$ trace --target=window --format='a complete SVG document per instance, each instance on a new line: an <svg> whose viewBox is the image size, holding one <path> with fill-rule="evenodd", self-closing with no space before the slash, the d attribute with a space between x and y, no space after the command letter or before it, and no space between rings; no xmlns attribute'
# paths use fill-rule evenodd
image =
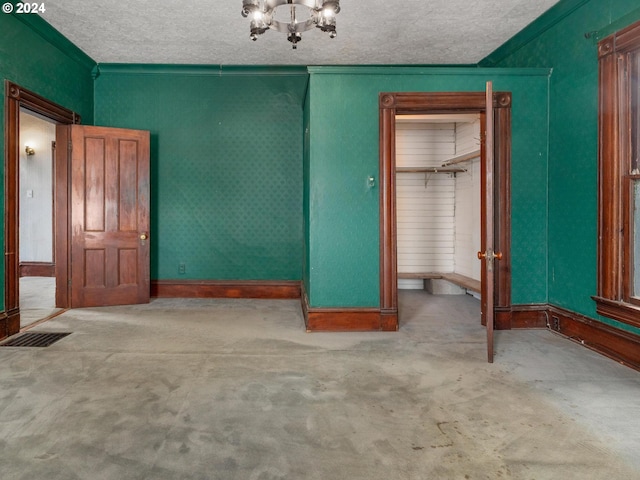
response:
<svg viewBox="0 0 640 480"><path fill-rule="evenodd" d="M598 313L616 320L640 327L640 21L602 40L598 45L599 63L599 138L598 169L599 181L598 212L598 292L595 298Z"/></svg>

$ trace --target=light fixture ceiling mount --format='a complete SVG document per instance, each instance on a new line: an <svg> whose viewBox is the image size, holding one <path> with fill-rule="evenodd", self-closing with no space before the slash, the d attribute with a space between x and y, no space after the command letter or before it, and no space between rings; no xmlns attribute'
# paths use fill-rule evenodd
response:
<svg viewBox="0 0 640 480"><path fill-rule="evenodd" d="M316 27L325 32L329 33L330 38L335 38L337 34L336 27L336 15L340 10L339 0L243 0L242 16L250 19L250 38L255 41L258 37L269 29L273 29L286 34L294 49L298 48L297 44L302 38L301 33ZM284 6L288 8L277 9Z"/></svg>

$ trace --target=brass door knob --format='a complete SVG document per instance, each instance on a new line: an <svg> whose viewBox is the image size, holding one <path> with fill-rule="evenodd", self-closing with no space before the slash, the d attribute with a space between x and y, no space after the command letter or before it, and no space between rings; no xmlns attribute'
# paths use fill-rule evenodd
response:
<svg viewBox="0 0 640 480"><path fill-rule="evenodd" d="M502 252L493 252L489 255L493 258L500 260L504 257ZM482 252L478 251L477 254L478 259L482 260L483 259L487 258L487 252Z"/></svg>
<svg viewBox="0 0 640 480"><path fill-rule="evenodd" d="M140 239L143 240L147 240L148 238L148 237L147 233L144 233L140 234Z"/></svg>

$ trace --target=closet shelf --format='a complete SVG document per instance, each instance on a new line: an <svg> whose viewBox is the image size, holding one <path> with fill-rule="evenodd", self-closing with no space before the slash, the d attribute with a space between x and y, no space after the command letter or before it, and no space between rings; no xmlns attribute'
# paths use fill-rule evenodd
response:
<svg viewBox="0 0 640 480"><path fill-rule="evenodd" d="M457 167L396 167L396 173L460 173L468 171L463 168Z"/></svg>
<svg viewBox="0 0 640 480"><path fill-rule="evenodd" d="M480 149L462 155L456 156L443 162L442 165L444 167L461 163L466 162L475 158L479 157L481 153Z"/></svg>

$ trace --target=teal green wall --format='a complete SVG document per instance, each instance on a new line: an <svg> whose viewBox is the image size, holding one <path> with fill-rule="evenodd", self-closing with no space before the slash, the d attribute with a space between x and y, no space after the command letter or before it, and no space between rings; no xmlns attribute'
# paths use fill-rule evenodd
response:
<svg viewBox="0 0 640 480"><path fill-rule="evenodd" d="M153 279L199 279L298 280L302 279L303 239L302 196L303 180L303 103L307 79L306 70L248 69L223 70L218 67L181 67L101 65L95 84L95 124L151 131L151 167L152 177L151 234L152 246L151 275ZM179 274L179 263L185 263L185 274Z"/></svg>
<svg viewBox="0 0 640 480"><path fill-rule="evenodd" d="M95 63L42 21L36 16L21 20L15 15L0 14L0 78L3 82L0 86L0 94L5 97L4 80L9 80L81 115L83 124L93 123L93 80L91 76L91 69ZM3 156L2 164L4 165L4 100L0 104L0 117L3 131L0 137L0 150ZM0 284L4 292L4 262L0 262ZM0 224L4 223L3 213L5 208L0 207ZM4 308L4 293L0 297L0 310ZM0 188L4 188L4 169L3 167ZM4 203L4 189L0 195L0 203ZM29 26L34 24L36 31Z"/></svg>
<svg viewBox="0 0 640 480"><path fill-rule="evenodd" d="M310 207L309 203L310 169L310 101L309 90L307 89L305 97L304 108L304 119L303 126L304 130L303 173L303 214L304 222L303 245L304 258L303 261L303 284L305 288L309 288L310 282L310 257L308 243L310 236L310 231L309 227L310 223Z"/></svg>
<svg viewBox="0 0 640 480"><path fill-rule="evenodd" d="M310 71L309 100L310 146L308 172L309 184L305 194L308 205L308 276L305 281L311 307L347 306L352 307L379 307L379 189L367 187L367 178L372 174L378 182L379 142L378 95L385 91L484 91L486 80L494 80L494 90L511 91L513 95L512 148L512 247L513 302L518 303L545 303L547 299L547 139L548 69L514 70L466 68L409 68L387 67L372 68L312 67Z"/></svg>
<svg viewBox="0 0 640 480"><path fill-rule="evenodd" d="M312 306L375 307L379 305L378 187L367 187L370 174L378 180L378 94L382 91L481 91L486 80L494 80L494 89L513 92L512 197L512 297L514 304L551 303L598 319L592 299L596 284L597 74L596 39L640 18L637 0L564 0L480 63L495 68L309 67L309 77L304 69L234 69L218 67L102 66L94 83L89 72L95 63L36 16L0 15L0 75L81 114L85 123L147 129L152 133L152 277L158 279L303 279ZM180 262L187 266L184 276L177 271ZM637 331L601 317L601 321Z"/></svg>
<svg viewBox="0 0 640 480"><path fill-rule="evenodd" d="M553 67L553 72L550 78L549 161L549 213L548 228L549 260L548 275L550 303L626 329L640 331L597 316L591 296L596 293L597 239L597 116L598 84L597 39L640 18L637 0L561 1L560 7L578 6L575 10L559 22L552 25L527 43L510 52L508 43L488 59L502 67ZM535 29L546 22L544 16L529 28ZM595 40L585 38L586 32L594 32Z"/></svg>

